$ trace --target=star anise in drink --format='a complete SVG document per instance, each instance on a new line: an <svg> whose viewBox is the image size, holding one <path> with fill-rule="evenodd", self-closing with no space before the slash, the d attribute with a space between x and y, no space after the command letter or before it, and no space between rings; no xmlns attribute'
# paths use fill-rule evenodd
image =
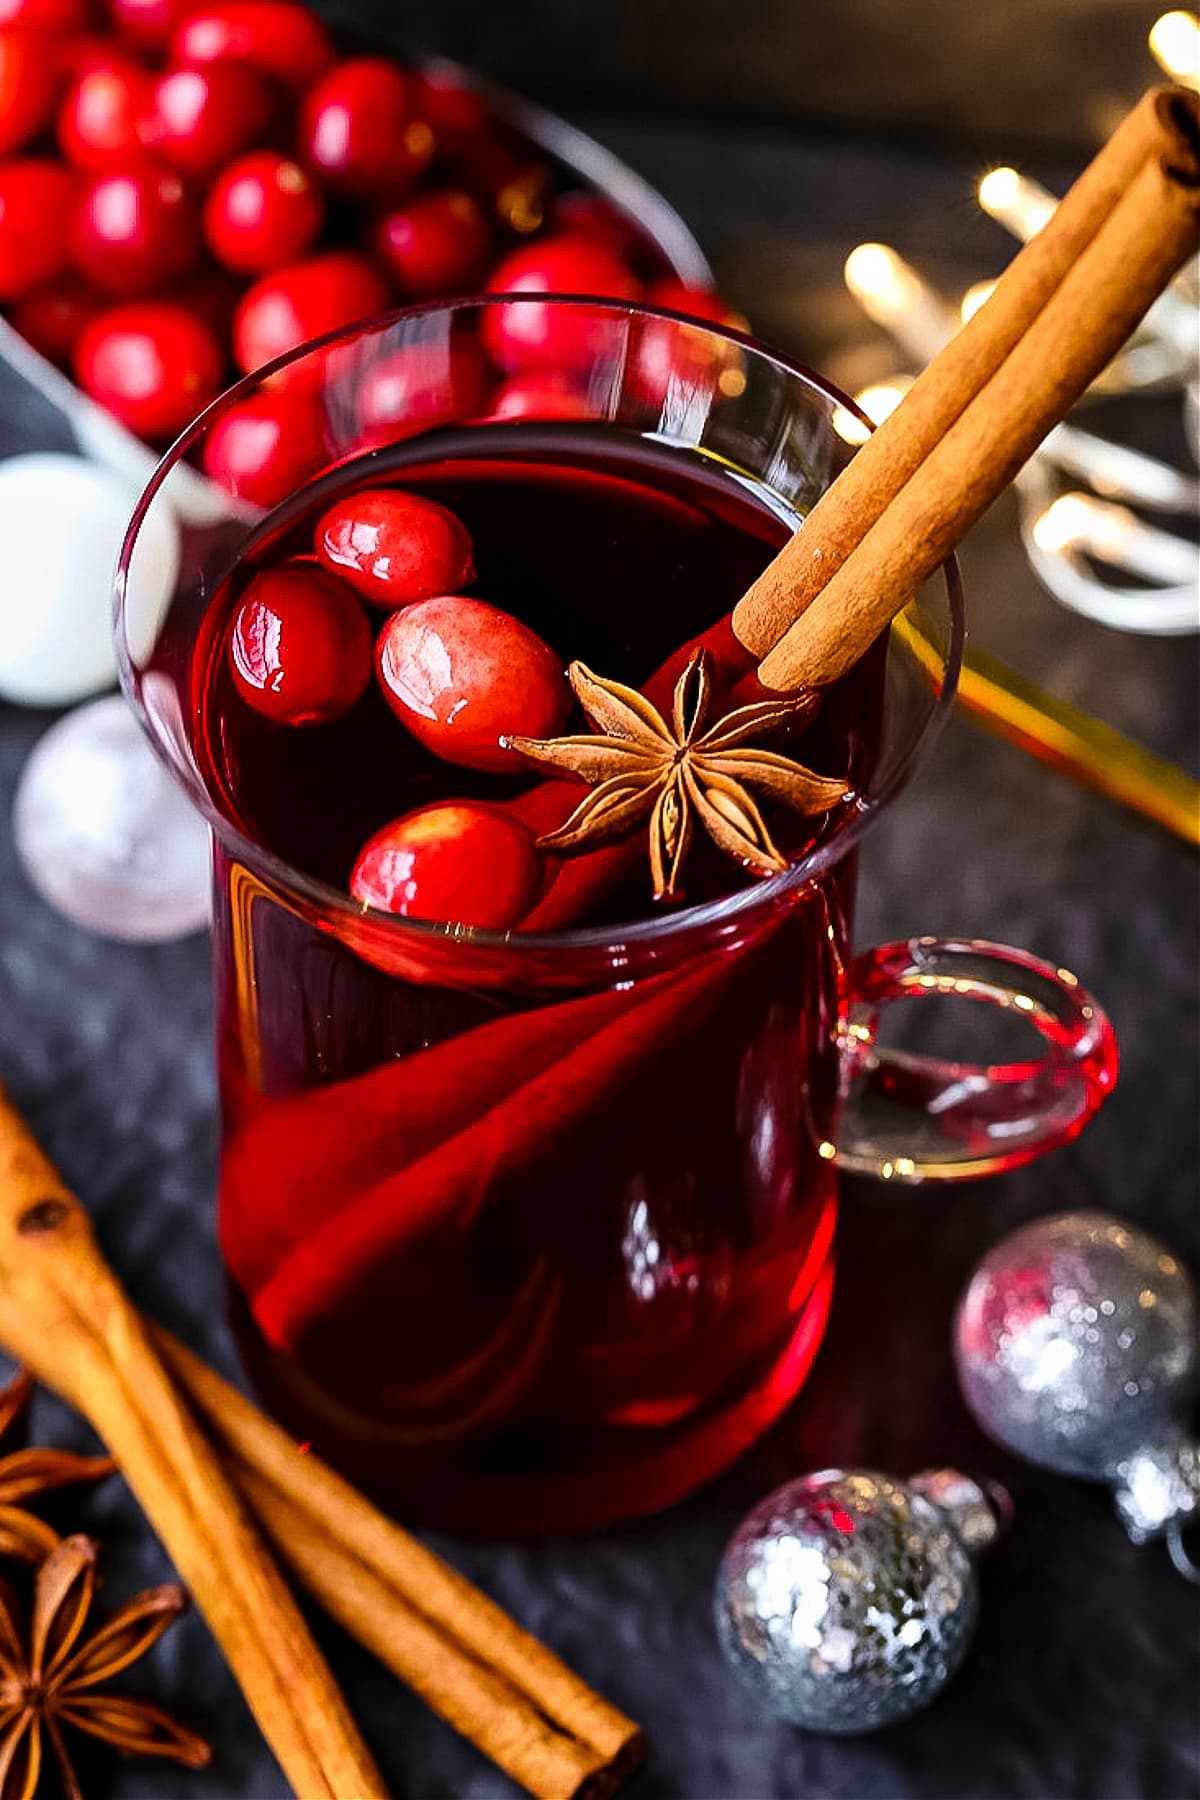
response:
<svg viewBox="0 0 1200 1800"><path fill-rule="evenodd" d="M65 1727L89 1734L127 1755L162 1755L192 1767L202 1767L211 1759L208 1745L151 1701L99 1692L98 1688L145 1653L187 1606L186 1596L178 1586L166 1585L140 1593L85 1638L95 1585L96 1545L83 1535L61 1541L36 1573L29 1629L14 1591L0 1580L0 1800L31 1800L37 1789L47 1742L55 1759L67 1800L83 1800L64 1738Z"/></svg>
<svg viewBox="0 0 1200 1800"><path fill-rule="evenodd" d="M505 740L525 757L583 779L593 788L561 828L538 839L539 847L566 856L624 838L648 822L651 870L656 901L681 898L680 875L697 820L719 848L759 877L786 870L789 862L773 841L754 793L807 815L822 813L850 796L847 781L820 776L794 760L761 747L760 739L811 714L818 701L812 690L745 705L710 724L713 696L712 659L701 649L693 654L675 687L670 725L647 697L617 682L601 679L578 661L568 671L574 693L599 734L537 739L514 736Z"/></svg>
<svg viewBox="0 0 1200 1800"><path fill-rule="evenodd" d="M34 1564L43 1560L59 1544L59 1536L49 1525L26 1510L23 1502L66 1485L100 1479L113 1471L114 1465L107 1457L85 1457L64 1451L36 1446L0 1455L0 1553ZM32 1376L20 1370L0 1392L0 1443L28 1403L33 1385Z"/></svg>

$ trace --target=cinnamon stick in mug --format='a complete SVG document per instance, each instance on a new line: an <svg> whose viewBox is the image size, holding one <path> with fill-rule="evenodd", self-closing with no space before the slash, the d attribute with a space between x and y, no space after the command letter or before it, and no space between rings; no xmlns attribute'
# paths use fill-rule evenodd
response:
<svg viewBox="0 0 1200 1800"><path fill-rule="evenodd" d="M1147 92L1063 198L1050 221L1011 261L986 304L974 314L917 379L898 410L876 430L810 513L799 535L767 568L738 604L732 617L739 640L758 657L763 657L810 604L928 455L991 379L1095 239L1140 173L1148 166L1167 162L1181 188L1200 180L1200 104L1186 89L1159 87Z"/></svg>

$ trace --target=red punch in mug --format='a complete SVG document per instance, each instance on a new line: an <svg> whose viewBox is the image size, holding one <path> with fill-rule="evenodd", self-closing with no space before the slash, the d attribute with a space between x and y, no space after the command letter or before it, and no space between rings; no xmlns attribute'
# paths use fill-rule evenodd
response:
<svg viewBox="0 0 1200 1800"><path fill-rule="evenodd" d="M223 1123L218 1229L247 1365L278 1415L350 1476L406 1516L482 1532L580 1528L667 1505L731 1462L778 1416L806 1379L830 1306L839 1169L910 1181L962 1179L1016 1166L1076 1135L1115 1079L1116 1049L1106 1017L1070 974L993 944L925 939L856 953L852 944L857 842L934 739L952 699L963 633L957 571L949 565L780 748L847 793L823 816L768 815L787 867L759 881L694 833L680 905L653 903L644 842L566 862L532 849L536 834L562 822L563 784L496 750L495 728L454 739L437 703L462 641L497 671L489 700L564 725L571 696L555 687L570 660L646 694L668 723L682 647L703 639L721 692L747 672L727 621L733 605L845 465L860 434L851 405L823 382L736 335L628 305L519 299L435 305L350 329L275 363L212 406L163 462L134 516L118 576L118 634L126 689L157 749L213 828L218 1056ZM888 1007L930 995L956 995L1027 1020L1029 1060L968 1066L881 1048L876 1025ZM260 487L223 503L195 477L209 443L248 400L282 390L305 415L278 504L264 510ZM416 603L380 530L397 508L432 525L443 590ZM367 844L398 819L385 843L388 895L448 894L433 918L389 911L349 880ZM168 537L179 546L173 598L155 609L151 560ZM436 879L420 860L436 821ZM511 645L550 647L535 666Z"/></svg>

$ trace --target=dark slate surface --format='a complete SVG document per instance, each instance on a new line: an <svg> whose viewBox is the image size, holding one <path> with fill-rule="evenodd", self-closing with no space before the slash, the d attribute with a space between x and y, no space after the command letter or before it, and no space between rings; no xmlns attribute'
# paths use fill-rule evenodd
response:
<svg viewBox="0 0 1200 1800"><path fill-rule="evenodd" d="M947 1345L952 1302L977 1258L1007 1228L1054 1209L1097 1205L1148 1224L1200 1269L1197 1193L1197 867L1181 845L955 721L921 777L877 828L865 854L859 942L936 930L1005 939L1073 967L1110 1008L1123 1044L1124 1076L1106 1111L1079 1143L1007 1179L917 1196L850 1183L832 1328L807 1391L782 1424L731 1474L669 1515L588 1538L520 1545L444 1543L445 1552L647 1726L651 1757L629 1800L1189 1800L1199 1793L1196 1606L1161 1549L1130 1548L1100 1491L1017 1466L978 1436L956 1394ZM0 1073L94 1213L105 1247L137 1301L231 1373L237 1369L222 1319L212 1217L216 1125L205 942L137 950L96 941L53 917L29 890L13 861L5 807L0 832ZM787 1476L842 1461L902 1472L953 1461L1007 1480L1018 1503L1015 1527L987 1565L978 1646L957 1683L928 1714L873 1740L822 1740L768 1720L726 1679L709 1624L709 1591L722 1542L746 1506ZM839 292L840 259L858 238L884 235L955 289L1002 262L1006 242L971 212L971 165L753 137L598 124L606 137L681 202L713 252L729 293L774 336L815 361L857 339L860 372L882 355ZM1011 506L1002 502L974 535L964 558L975 640L1195 770L1197 643L1121 637L1063 612L1037 588L1016 543ZM217 1742L214 1769L201 1775L148 1764L100 1768L97 1790L119 1800L268 1800L286 1791L202 1623L189 1618L155 1654L155 1688ZM337 1670L395 1791L414 1800L502 1800L510 1785L341 1635L321 1627ZM118 1481L85 1506L84 1521L107 1538L111 1598L166 1572L162 1556ZM53 418L4 388L0 395L0 452L63 441ZM0 707L0 785L6 798L47 716ZM1182 455L1173 403L1129 406L1122 424L1150 447ZM65 1444L85 1437L60 1407L39 1401L40 1433Z"/></svg>

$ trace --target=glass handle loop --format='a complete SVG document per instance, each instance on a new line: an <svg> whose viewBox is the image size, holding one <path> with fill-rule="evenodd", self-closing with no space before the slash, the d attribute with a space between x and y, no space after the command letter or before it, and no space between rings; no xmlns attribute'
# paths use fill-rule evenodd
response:
<svg viewBox="0 0 1200 1800"><path fill-rule="evenodd" d="M907 1182L968 1179L1014 1168L1074 1138L1099 1108L1115 1083L1119 1063L1115 1035L1103 1010L1072 974L1014 949L982 941L920 938L878 947L857 959L848 970L842 1012L843 1108L835 1158L843 1170ZM1042 1054L1022 1062L971 1064L883 1048L878 1041L879 1020L889 1005L932 996L957 997L1019 1014L1033 1026L1045 1042Z"/></svg>

